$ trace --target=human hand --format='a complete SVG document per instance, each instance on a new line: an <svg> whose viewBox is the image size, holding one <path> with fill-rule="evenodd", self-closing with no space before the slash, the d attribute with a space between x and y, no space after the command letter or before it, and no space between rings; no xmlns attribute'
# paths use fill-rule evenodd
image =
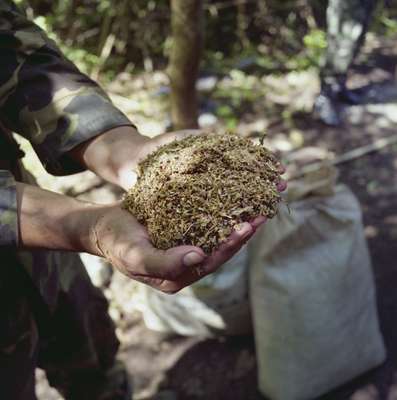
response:
<svg viewBox="0 0 397 400"><path fill-rule="evenodd" d="M236 253L250 238L258 227L265 222L266 218L259 217L252 221L243 223L215 252L208 256L200 248L193 246L180 246L165 251L156 249L151 244L147 230L128 212L122 209L120 204L104 206L80 201L74 198L47 191L37 187L16 182L17 208L19 227L19 247L24 248L41 248L66 251L86 252L107 258L116 268L129 277L145 283L167 293L173 293L194 282L206 275L215 271ZM286 185L280 182L279 189Z"/></svg>
<svg viewBox="0 0 397 400"><path fill-rule="evenodd" d="M181 130L165 133L152 138L146 138L146 140L142 141L137 148L133 158L126 153L125 156L121 155L117 160L118 180L117 184L127 191L130 188L136 183L137 175L135 171L138 163L148 155L153 152L158 148L168 143L185 138L189 136L202 134L202 131L197 129L187 129L185 130Z"/></svg>
<svg viewBox="0 0 397 400"><path fill-rule="evenodd" d="M265 219L261 217L249 223L242 224L217 251L208 257L200 248L193 246L180 246L165 251L155 249L151 243L146 229L128 212L122 209L120 203L104 206L81 201L36 187L16 182L19 228L19 247L24 248L44 248L54 250L85 252L104 257L110 261L113 266L130 278L140 281L167 293L173 293L214 271L235 254L252 235L256 229Z"/></svg>
<svg viewBox="0 0 397 400"><path fill-rule="evenodd" d="M180 140L188 136L203 134L202 131L194 129L181 130L162 134L152 138L141 135L135 128L128 126L123 126L111 130L102 134L95 138L79 146L71 151L72 156L81 163L85 164L88 168L106 180L117 185L127 191L135 184L137 177L135 170L139 162L159 147L175 140ZM285 188L285 182L281 181L278 189L282 192ZM284 167L281 167L281 173L285 172Z"/></svg>
<svg viewBox="0 0 397 400"><path fill-rule="evenodd" d="M208 256L200 248L193 246L181 246L165 250L159 250L154 248L150 241L147 231L131 214L124 210L118 205L100 207L96 208L92 217L95 222L92 227L91 244L91 252L107 259L112 265L129 278L139 281L167 293L174 293L215 271L236 253L250 238L258 227L266 221L265 217L259 217L249 223L244 223L212 254Z"/></svg>
<svg viewBox="0 0 397 400"><path fill-rule="evenodd" d="M104 133L72 150L72 156L104 179L121 187L127 191L136 181L137 176L135 170L139 162L149 154L161 146L172 141L181 139L188 136L199 134L200 130L184 130L166 133L158 136L154 138L150 138L140 134L135 128L128 126L125 126L116 128Z"/></svg>
<svg viewBox="0 0 397 400"><path fill-rule="evenodd" d="M233 232L227 240L212 254L208 257L200 248L193 246L180 246L164 251L155 249L151 243L147 231L130 213L118 207L103 207L102 214L94 228L96 252L107 259L120 271L131 278L142 282L168 293L173 293L194 282L206 275L215 271L236 253L251 238L258 226L265 222L265 217L258 217L253 221L242 224L239 230ZM163 134L151 139L141 135L130 127L121 127L104 134L93 140L84 151L84 159L88 167L109 181L118 185L127 190L135 183L136 176L134 171L139 161L159 147L171 141L181 139L187 136L201 133L197 130L185 130ZM284 190L286 185L284 181L280 181L278 185L279 192ZM193 253L187 257L191 262L183 262L188 253Z"/></svg>

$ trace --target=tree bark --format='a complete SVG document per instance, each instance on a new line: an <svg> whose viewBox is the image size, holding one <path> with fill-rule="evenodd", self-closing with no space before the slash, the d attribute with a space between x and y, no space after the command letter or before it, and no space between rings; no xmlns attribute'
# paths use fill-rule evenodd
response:
<svg viewBox="0 0 397 400"><path fill-rule="evenodd" d="M249 25L247 12L246 7L248 5L244 2L237 2L236 6L237 8L237 35L238 35L242 50L248 47L249 45L249 40L247 34L248 25Z"/></svg>
<svg viewBox="0 0 397 400"><path fill-rule="evenodd" d="M202 48L202 27L203 11L202 0L171 0L171 11L172 45L169 64L169 73L171 84L171 109L173 128L175 129L198 128L198 103L196 87Z"/></svg>

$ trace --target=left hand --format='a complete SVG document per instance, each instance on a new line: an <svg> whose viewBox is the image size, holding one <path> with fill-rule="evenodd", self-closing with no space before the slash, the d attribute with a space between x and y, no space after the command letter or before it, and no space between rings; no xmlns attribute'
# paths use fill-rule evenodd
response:
<svg viewBox="0 0 397 400"><path fill-rule="evenodd" d="M162 134L154 138L150 138L142 135L133 127L126 126L113 129L92 139L72 150L72 156L91 170L106 180L121 187L125 190L131 188L136 181L137 176L135 171L138 163L149 154L162 145L188 136L200 134L200 130L184 130Z"/></svg>
<svg viewBox="0 0 397 400"><path fill-rule="evenodd" d="M82 217L78 216L79 221L90 221L87 225L92 227L89 242L85 246L91 253L104 257L118 270L130 278L146 284L166 293L174 293L218 269L222 265L238 251L254 233L257 228L265 221L264 217L257 218L249 223L245 222L239 226L219 248L210 255L206 255L201 248L187 245L179 246L165 250L155 249L150 240L149 235L145 227L140 224L132 215L115 204L106 206L96 206L85 209ZM84 247L85 241L81 247Z"/></svg>

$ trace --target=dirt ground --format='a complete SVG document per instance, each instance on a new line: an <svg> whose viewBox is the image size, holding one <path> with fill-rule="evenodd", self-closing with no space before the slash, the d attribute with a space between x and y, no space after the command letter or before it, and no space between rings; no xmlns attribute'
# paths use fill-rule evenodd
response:
<svg viewBox="0 0 397 400"><path fill-rule="evenodd" d="M195 399L216 400L222 399L239 400L263 399L257 390L255 349L252 336L204 339L197 337L166 336L146 329L138 312L127 309L113 311L112 316L120 323L118 331L122 340L121 358L125 361L133 382L135 400L154 399L158 400ZM380 322L388 353L387 361L380 367L324 397L329 400L397 400L397 194L397 145L391 145L381 150L340 165L340 180L348 185L360 200L364 215L365 231L369 244L375 275ZM363 105L346 107L344 125L339 128L327 128L313 120L307 109L293 112L289 124L282 121L272 123L268 129L269 137L279 141L288 140L292 122L304 144L322 147L339 154L372 142L380 138L396 135L397 119L397 86L395 70L397 61L397 41L372 41L354 69L348 84L353 88L365 88ZM39 400L54 400L60 397L55 392L47 387L43 373L39 371L37 388ZM80 194L92 192L92 197L105 193L101 183L93 181L96 189L80 187ZM115 288L127 291L134 291L121 279L118 285L114 283L107 289L107 293ZM309 104L317 90L314 82L309 95ZM107 195L101 198L106 202Z"/></svg>

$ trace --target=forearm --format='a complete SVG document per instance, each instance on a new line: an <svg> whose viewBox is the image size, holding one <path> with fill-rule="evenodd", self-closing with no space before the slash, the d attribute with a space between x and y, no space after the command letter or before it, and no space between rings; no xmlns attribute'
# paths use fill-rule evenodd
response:
<svg viewBox="0 0 397 400"><path fill-rule="evenodd" d="M114 106L105 92L87 76L81 73L62 53L56 45L42 30L19 11L12 1L0 0L0 119L5 128L24 136L30 141L39 157L48 171L56 175L61 175L79 172L80 168L68 155L69 151L80 144L116 127L133 126L128 118Z"/></svg>
<svg viewBox="0 0 397 400"><path fill-rule="evenodd" d="M19 239L19 246L33 248L42 248L62 250L88 252L94 254L98 254L93 236L93 228L95 225L95 218L101 206L79 201L73 198L62 195L41 189L37 187L20 183L16 183L17 195Z"/></svg>

